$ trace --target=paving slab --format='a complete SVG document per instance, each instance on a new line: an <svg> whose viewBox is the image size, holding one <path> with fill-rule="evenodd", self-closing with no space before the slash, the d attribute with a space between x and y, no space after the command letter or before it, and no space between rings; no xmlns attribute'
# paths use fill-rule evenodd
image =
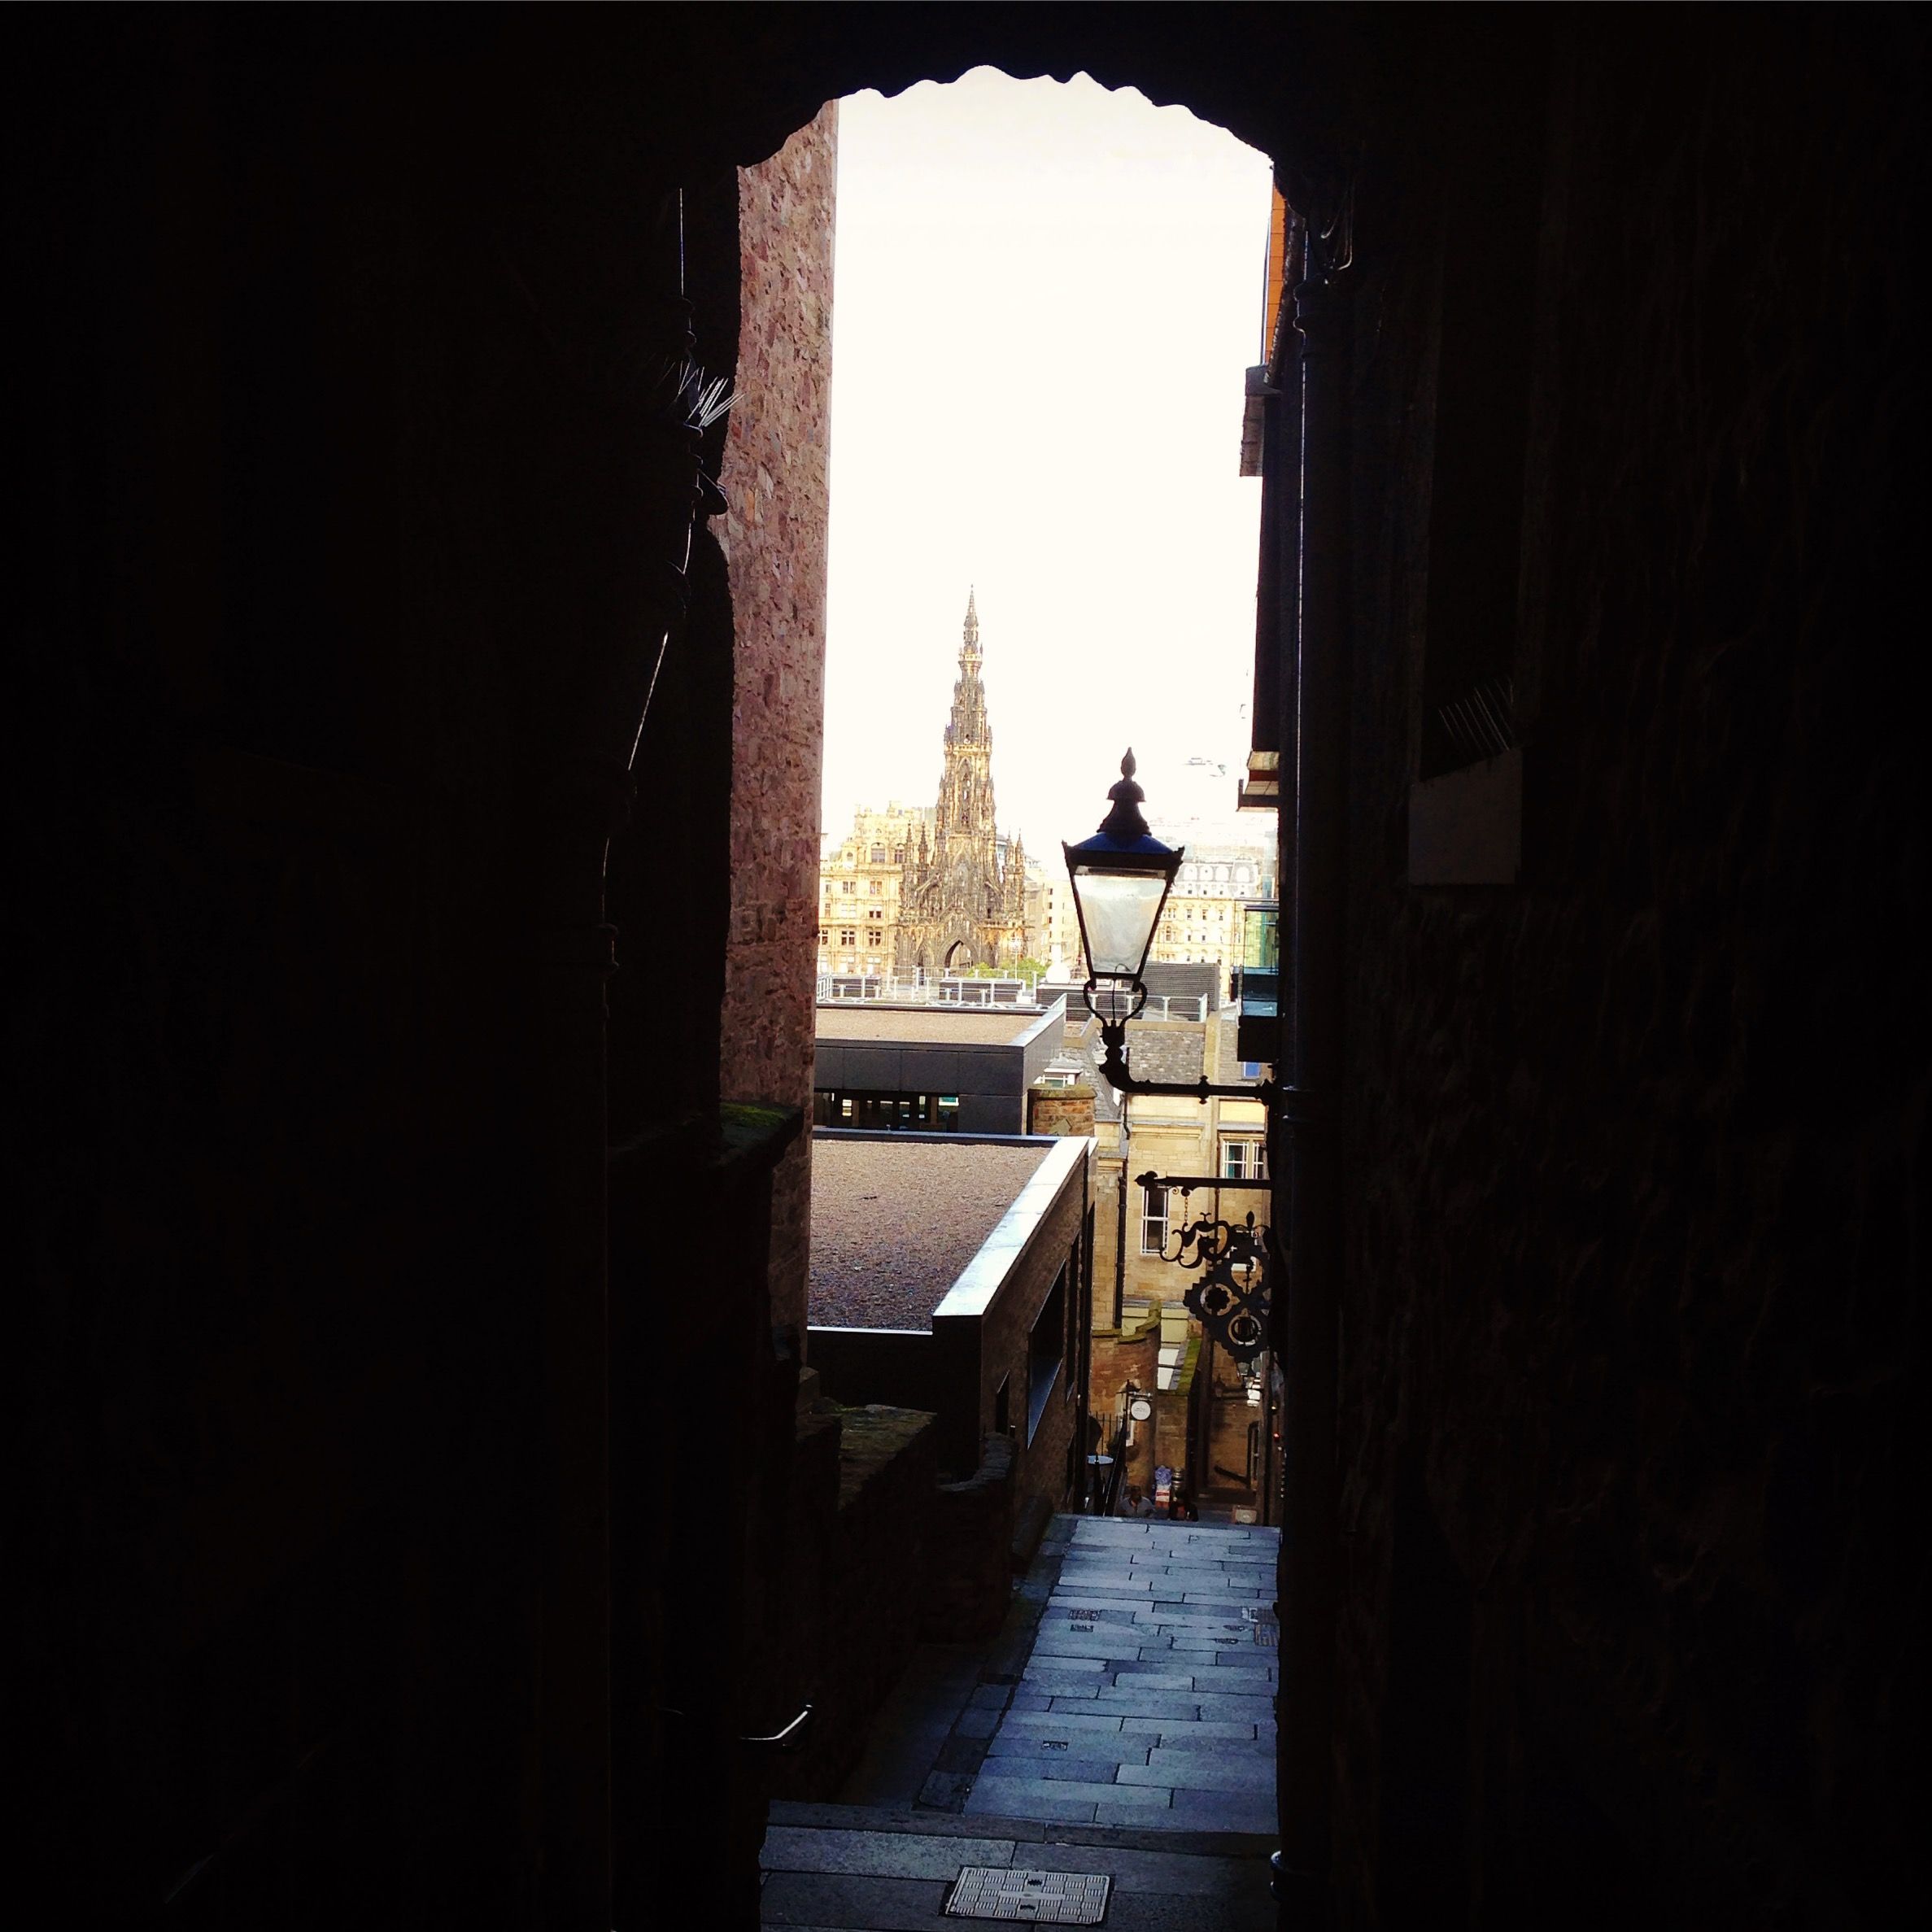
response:
<svg viewBox="0 0 1932 1932"><path fill-rule="evenodd" d="M991 1738L998 1729L1004 1713L1001 1711L976 1707L969 1707L960 1713L954 1727L954 1736L970 1739Z"/></svg>
<svg viewBox="0 0 1932 1932"><path fill-rule="evenodd" d="M945 1882L860 1874L777 1872L765 1883L761 1902L761 1917L765 1926L840 1928L840 1932L927 1932L940 1919L948 1886Z"/></svg>
<svg viewBox="0 0 1932 1932"><path fill-rule="evenodd" d="M1167 1815L1174 1826L1271 1834L1277 1827L1275 1799L1271 1783L1266 1795L1175 1790Z"/></svg>
<svg viewBox="0 0 1932 1932"><path fill-rule="evenodd" d="M1123 1720L1123 1736L1136 1738L1155 1737L1174 1739L1193 1738L1206 1742L1267 1742L1272 1750L1273 1727L1215 1720L1178 1720L1168 1719L1129 1717Z"/></svg>
<svg viewBox="0 0 1932 1932"><path fill-rule="evenodd" d="M1035 1660L1047 1660L1057 1656L1133 1657L1136 1650L1158 1640L1143 1626L1129 1623L1086 1627L1066 1626L1043 1627L1037 1634L1031 1654Z"/></svg>
<svg viewBox="0 0 1932 1932"><path fill-rule="evenodd" d="M1023 1814L1048 1820L1091 1822L1096 1816L1097 1800L1087 1793L1105 1790L1111 1798L1119 1795L1116 1787L1105 1786L1043 1787L1030 1781L987 1776L983 1773L964 1802L966 1815L976 1812Z"/></svg>
<svg viewBox="0 0 1932 1932"><path fill-rule="evenodd" d="M1123 1713L1084 1708L1078 1712L1009 1712L998 1734L1021 1732L1036 1732L1070 1736L1097 1732L1120 1733Z"/></svg>
<svg viewBox="0 0 1932 1932"><path fill-rule="evenodd" d="M1093 1700L1099 1712L1114 1712L1123 1716L1180 1717L1193 1718L1204 1715L1200 1707L1201 1694L1135 1690L1131 1677L1125 1683L1099 1687Z"/></svg>
<svg viewBox="0 0 1932 1932"><path fill-rule="evenodd" d="M1103 1873L1114 1879L1119 1894L1231 1900L1267 1896L1265 1863L1258 1859L1236 1860L1162 1851L1051 1843L1024 1847L1014 1862L1031 1869Z"/></svg>
<svg viewBox="0 0 1932 1932"><path fill-rule="evenodd" d="M1129 1787L1111 1781L1060 1781L1049 1785L1028 1778L1010 1775L1004 1769L982 1773L967 1803L967 1812L999 1812L1001 1803L1010 1804L1023 1815L1036 1803L1110 1803L1149 1812L1167 1809L1170 1790L1140 1784Z"/></svg>
<svg viewBox="0 0 1932 1932"><path fill-rule="evenodd" d="M1191 1754L1212 1762L1262 1762L1271 1767L1276 1749L1274 1737L1225 1738L1199 1736L1202 1726L1182 1725L1156 1734L1123 1734L1120 1742L1123 1747L1148 1745L1150 1749L1171 1754ZM1130 1761L1123 1749L1121 1762ZM1266 1773L1271 1781L1271 1768Z"/></svg>
<svg viewBox="0 0 1932 1932"><path fill-rule="evenodd" d="M1204 1692L1195 1694L1201 1718L1271 1723L1276 1716L1272 1699L1257 1696L1217 1695Z"/></svg>
<svg viewBox="0 0 1932 1932"><path fill-rule="evenodd" d="M1123 1734L1085 1734L1070 1740L1058 1740L1045 1734L1014 1732L991 1741L987 1768L993 1770L992 1759L1046 1759L1078 1756L1087 1761L1103 1760L1114 1765L1124 1762L1144 1763L1158 1741L1151 1737L1127 1737Z"/></svg>
<svg viewBox="0 0 1932 1932"><path fill-rule="evenodd" d="M1057 1785L1117 1785L1119 1764L1112 1758L1081 1755L1070 1753L1031 1755L1003 1754L985 1759L979 1774L982 1778L1022 1778ZM1145 1771L1145 1764L1136 1763L1133 1768Z"/></svg>
<svg viewBox="0 0 1932 1932"><path fill-rule="evenodd" d="M914 1878L953 1879L962 1864L1005 1866L1014 1863L1014 1844L1011 1839L771 1825L761 1852L761 1864L766 1870L865 1874Z"/></svg>
<svg viewBox="0 0 1932 1932"><path fill-rule="evenodd" d="M1119 1767L1115 1782L1123 1786L1164 1786L1172 1791L1225 1792L1272 1800L1273 1774L1272 1760L1257 1757L1243 1760L1229 1756L1215 1757L1199 1752L1159 1748L1151 1751L1146 1764L1126 1764Z"/></svg>

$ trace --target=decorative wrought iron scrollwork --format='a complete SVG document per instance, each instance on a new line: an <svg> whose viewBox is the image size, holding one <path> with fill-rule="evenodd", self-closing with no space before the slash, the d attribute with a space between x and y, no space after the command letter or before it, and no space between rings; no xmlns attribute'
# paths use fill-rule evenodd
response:
<svg viewBox="0 0 1932 1932"><path fill-rule="evenodd" d="M1177 1230L1175 1253L1161 1250L1162 1259L1200 1274L1184 1291L1184 1305L1235 1361L1245 1364L1267 1347L1271 1268L1267 1231L1249 1210L1241 1222L1232 1222L1209 1213L1185 1223ZM1145 1187L1161 1187L1161 1178L1152 1172L1137 1178ZM1192 1188L1180 1187L1184 1213Z"/></svg>

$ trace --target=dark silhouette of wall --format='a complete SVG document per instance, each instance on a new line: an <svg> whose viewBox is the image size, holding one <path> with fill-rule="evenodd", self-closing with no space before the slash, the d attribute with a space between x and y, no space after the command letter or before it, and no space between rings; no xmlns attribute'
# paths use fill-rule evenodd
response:
<svg viewBox="0 0 1932 1932"><path fill-rule="evenodd" d="M1558 1896L1625 1915L1797 1925L1868 1923L1904 1873L1903 1751L1920 1709L1913 1469L1926 1010L1907 937L1922 888L1920 720L1900 687L1917 585L1914 478L1925 425L1916 312L1925 28L1907 11L748 8L64 11L9 22L5 228L12 263L11 888L15 1469L7 1542L26 1615L10 1664L9 1735L30 1770L30 1840L81 1915L127 1924L640 1923L669 1843L726 1873L720 1921L751 1923L760 1772L732 1740L754 1725L760 1553L783 1548L796 1374L768 1319L765 1193L784 1119L718 1111L715 1032L646 1084L625 1033L646 1014L717 1012L726 940L730 613L702 531L684 576L692 451L651 400L656 359L732 328L680 305L678 230L836 94L999 64L1142 86L1266 148L1297 208L1325 220L1354 166L1346 1133L1332 1902L1337 1923L1500 1922ZM1412 888L1403 873L1407 787L1434 765L1424 707L1493 652L1507 622L1525 769L1520 884ZM668 953L625 925L665 822L690 831L692 944ZM630 1377L668 1368L679 1405L661 1459L624 1422ZM687 1565L707 1551L711 1694L688 1711ZM1404 1823L1428 1811L1441 1876L1404 1869ZM661 635L671 645L635 778L626 767Z"/></svg>

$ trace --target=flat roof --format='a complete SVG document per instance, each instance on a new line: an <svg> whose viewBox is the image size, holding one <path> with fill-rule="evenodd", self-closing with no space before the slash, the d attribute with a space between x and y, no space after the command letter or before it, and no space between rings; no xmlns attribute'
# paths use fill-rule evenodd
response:
<svg viewBox="0 0 1932 1932"><path fill-rule="evenodd" d="M816 1010L815 1037L826 1040L926 1042L938 1044L1018 1044L1049 1015L1038 1008L962 1010L940 1006L899 1008L842 1004L820 1005Z"/></svg>
<svg viewBox="0 0 1932 1932"><path fill-rule="evenodd" d="M812 1145L810 1278L807 1321L813 1326L930 1330L933 1312L986 1243L1059 1141L1052 1139L984 1140L949 1135L929 1137L897 1134L859 1137L818 1134Z"/></svg>

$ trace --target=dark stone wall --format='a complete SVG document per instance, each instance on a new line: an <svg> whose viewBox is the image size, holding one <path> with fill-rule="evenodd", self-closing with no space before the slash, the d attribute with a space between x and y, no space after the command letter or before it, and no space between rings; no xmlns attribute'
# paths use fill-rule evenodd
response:
<svg viewBox="0 0 1932 1932"><path fill-rule="evenodd" d="M767 1716L754 1671L726 1663L695 1742L664 1755L688 1655L755 1653L757 1565L785 1546L796 1368L773 1345L763 1178L783 1123L719 1121L735 638L722 553L691 527L693 453L638 385L689 333L714 369L735 353L736 181L841 93L1000 65L1141 85L1267 149L1302 213L1332 213L1341 164L1357 159L1348 1036L1335 1908L1341 1923L1499 1922L1555 1899L1585 1922L1869 1923L1902 1874L1907 1750L1922 1712L1915 1421L1926 1001L1908 937L1923 896L1921 724L1901 668L1916 620L1924 360L1908 294L1921 268L1924 27L1907 10L823 7L14 10L0 111L11 338L10 894L14 1467L6 1535L24 1626L7 1662L8 1738L28 1768L24 1835L76 1916L129 1925L639 1924L667 1843L723 1873L719 1923L752 1923L760 1789L731 1738ZM1525 739L1523 883L1421 892L1403 879L1406 788L1435 765L1423 705L1503 652ZM611 1406L656 1348L687 1414L669 1483ZM682 892L688 945L656 944L648 907ZM630 822L632 741L668 634ZM675 1589L698 1550L713 1615Z"/></svg>
<svg viewBox="0 0 1932 1932"><path fill-rule="evenodd" d="M1522 58L1524 129L1460 129L1441 194L1391 164L1372 167L1359 206L1354 404L1354 707L1350 725L1348 1267L1343 1309L1337 1900L1345 1924L1513 1923L1556 1895L1579 1923L1867 1924L1901 1878L1920 1570L1911 1518L1928 1015L1912 929L1923 893L1920 718L1905 698L1924 375L1909 296L1925 167L1909 109L1922 76L1923 32L1899 21L1803 11L1680 19L1667 56L1604 15L1568 19ZM1424 696L1476 630L1501 624L1524 746L1524 878L1517 887L1416 889L1403 874L1405 796L1433 760ZM1486 514L1461 499L1472 471L1494 479ZM1488 329L1527 346L1504 360L1469 338ZM1516 233L1472 238L1479 207ZM1507 178L1529 150L1537 192ZM1499 247L1529 273L1491 275Z"/></svg>
<svg viewBox="0 0 1932 1932"><path fill-rule="evenodd" d="M802 1425L808 1438L834 1444L836 1468L813 1467L809 1484L799 1485L790 1526L789 1584L780 1612L770 1620L770 1642L785 1658L785 1668L766 1673L790 1687L774 1709L773 1725L787 1721L803 1701L813 1703L813 1716L800 1749L770 1755L769 1789L776 1796L828 1799L837 1792L864 1751L874 1719L906 1664L931 1614L930 1574L937 1553L935 1433L930 1414L877 1404L837 1407L830 1403Z"/></svg>
<svg viewBox="0 0 1932 1932"><path fill-rule="evenodd" d="M982 1439L980 1464L970 1474L938 1485L928 1539L929 1576L921 1632L927 1641L941 1643L983 1643L998 1634L1011 1608L1014 1573L1026 1566L1014 1546L1018 1510L1015 1485L1018 1459L1014 1441L1007 1436L988 1434Z"/></svg>

